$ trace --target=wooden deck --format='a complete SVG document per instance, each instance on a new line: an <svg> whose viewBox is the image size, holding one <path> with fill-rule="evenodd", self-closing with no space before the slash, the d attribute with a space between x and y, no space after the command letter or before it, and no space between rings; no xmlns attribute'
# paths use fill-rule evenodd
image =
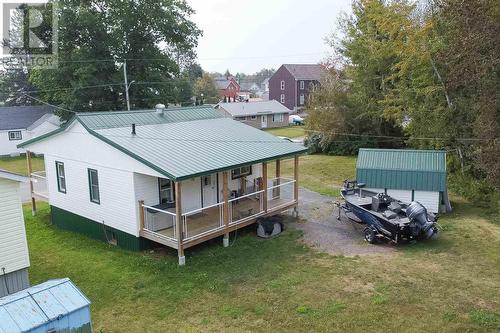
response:
<svg viewBox="0 0 500 333"><path fill-rule="evenodd" d="M253 198L246 198L236 201L232 207L232 219L227 227L222 224L219 207L210 208L196 214L192 215L186 217L186 221L183 240L184 248L188 248L208 240L247 226L255 222L256 219L263 216L267 216L279 213L292 208L296 206L296 202L292 200L278 199L269 201L269 207L267 213L261 210L261 205L259 201ZM173 248L177 248L177 243L175 239L174 227L153 232L145 230L141 231L141 236L159 243Z"/></svg>

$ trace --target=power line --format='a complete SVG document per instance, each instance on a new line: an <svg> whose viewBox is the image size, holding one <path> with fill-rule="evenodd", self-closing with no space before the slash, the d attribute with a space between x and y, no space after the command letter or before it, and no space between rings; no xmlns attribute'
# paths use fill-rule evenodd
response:
<svg viewBox="0 0 500 333"><path fill-rule="evenodd" d="M62 110L68 112L76 114L76 112L71 110L60 107L46 102L29 95L25 94L22 94L25 96L31 99L46 105Z"/></svg>

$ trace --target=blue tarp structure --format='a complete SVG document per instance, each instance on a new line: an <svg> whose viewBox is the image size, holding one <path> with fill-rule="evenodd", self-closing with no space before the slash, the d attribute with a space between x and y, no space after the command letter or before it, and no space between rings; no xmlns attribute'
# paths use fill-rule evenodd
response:
<svg viewBox="0 0 500 333"><path fill-rule="evenodd" d="M58 333L62 332L67 333L84 333L91 332L90 302L82 292L74 285L70 279L65 279L51 280L16 293L0 298L0 333L14 333L23 332L44 333L51 332Z"/></svg>

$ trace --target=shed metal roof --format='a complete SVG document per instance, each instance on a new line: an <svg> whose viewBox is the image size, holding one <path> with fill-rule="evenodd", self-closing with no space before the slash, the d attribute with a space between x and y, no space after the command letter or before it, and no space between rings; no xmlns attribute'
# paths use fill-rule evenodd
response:
<svg viewBox="0 0 500 333"><path fill-rule="evenodd" d="M29 127L46 114L54 112L54 108L49 106L12 106L10 107L0 107L0 130L26 129Z"/></svg>
<svg viewBox="0 0 500 333"><path fill-rule="evenodd" d="M358 182L366 183L368 188L384 188L410 190L431 191L446 191L446 152L433 150L403 150L381 149L360 149L357 161L357 178Z"/></svg>
<svg viewBox="0 0 500 333"><path fill-rule="evenodd" d="M249 116L254 115L269 114L290 113L289 109L274 99L269 101L265 101L234 103L219 103L219 107L225 110L233 116Z"/></svg>
<svg viewBox="0 0 500 333"><path fill-rule="evenodd" d="M319 81L325 71L323 66L318 64L284 64L283 66L293 75L296 80L314 80Z"/></svg>
<svg viewBox="0 0 500 333"><path fill-rule="evenodd" d="M16 293L0 298L0 332L25 332L40 326L63 315L68 314L83 308L89 306L90 302L76 286L72 283L70 279L65 279L51 280Z"/></svg>

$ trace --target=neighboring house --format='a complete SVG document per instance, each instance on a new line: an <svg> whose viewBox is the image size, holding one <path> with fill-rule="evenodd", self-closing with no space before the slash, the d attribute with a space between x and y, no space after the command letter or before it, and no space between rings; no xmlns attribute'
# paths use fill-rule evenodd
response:
<svg viewBox="0 0 500 333"><path fill-rule="evenodd" d="M91 303L83 293L74 285L72 281L67 278L63 279L51 280L11 295L0 298L0 332L19 333L23 332L38 333L92 333L90 306Z"/></svg>
<svg viewBox="0 0 500 333"><path fill-rule="evenodd" d="M0 297L10 294L29 287L28 268L30 266L22 206L20 188L20 183L28 181L29 178L0 169L0 270Z"/></svg>
<svg viewBox="0 0 500 333"><path fill-rule="evenodd" d="M289 126L289 116L290 110L289 110L281 104L273 100L271 101L233 103L220 103L215 107L226 117L230 117L235 120L242 122L253 127L261 129L264 128L272 128Z"/></svg>
<svg viewBox="0 0 500 333"><path fill-rule="evenodd" d="M244 83L240 83L240 96L243 94L245 94L245 96L249 95L249 98L255 96L259 96L261 92L259 85L253 82L246 82Z"/></svg>
<svg viewBox="0 0 500 333"><path fill-rule="evenodd" d="M269 99L278 101L284 105L289 109L296 112L304 107L312 87L320 83L321 77L324 71L324 67L322 65L314 64L285 64L281 66L269 80Z"/></svg>
<svg viewBox="0 0 500 333"><path fill-rule="evenodd" d="M224 245L228 244L228 233L255 222L258 217L276 214L298 206L298 156L306 151L303 145L286 142L270 134L222 116L214 108L202 106L176 109L93 113L78 113L60 129L22 144L27 150L44 155L48 192L52 223L62 228L78 232L135 251L162 244L178 250L180 265L185 263L184 249L216 237L224 236ZM281 178L279 160L295 158L294 179ZM276 175L267 175L267 163L276 161Z"/></svg>
<svg viewBox="0 0 500 333"><path fill-rule="evenodd" d="M270 78L267 78L262 82L261 87L262 91L265 92L269 92L269 84Z"/></svg>
<svg viewBox="0 0 500 333"><path fill-rule="evenodd" d="M365 149L360 149L357 161L357 183L365 183L368 190L387 194L404 202L418 201L433 213L442 212L451 210L448 198L447 190L446 151L422 150Z"/></svg>
<svg viewBox="0 0 500 333"><path fill-rule="evenodd" d="M16 156L25 151L16 147L17 145L30 139L44 134L53 130L60 126L59 118L53 114L54 108L47 106L14 106L10 107L0 107L0 156L9 155Z"/></svg>
<svg viewBox="0 0 500 333"><path fill-rule="evenodd" d="M240 90L240 86L236 80L232 77L224 78L226 77L219 77L214 79L216 86L219 91L219 94L222 99L226 96L226 99L236 100L239 98Z"/></svg>

